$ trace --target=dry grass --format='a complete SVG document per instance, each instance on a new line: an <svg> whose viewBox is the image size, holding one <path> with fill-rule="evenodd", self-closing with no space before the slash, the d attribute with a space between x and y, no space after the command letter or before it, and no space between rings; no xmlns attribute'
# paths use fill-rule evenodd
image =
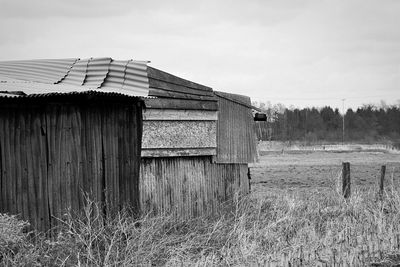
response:
<svg viewBox="0 0 400 267"><path fill-rule="evenodd" d="M341 172L342 166L342 162L350 162L351 166L351 181L352 185L360 187L370 187L375 185L380 175L381 166L386 164L386 178L394 177L395 186L400 186L400 154L394 154L375 152L349 152L344 153L322 152L313 152L311 153L300 153L292 154L288 153L282 154L271 154L260 156L260 161L252 165L251 171L254 188L260 191L269 190L272 188L289 189L297 190L299 188L319 188L328 187L329 179L334 178ZM387 179L385 187L392 185L391 179Z"/></svg>
<svg viewBox="0 0 400 267"><path fill-rule="evenodd" d="M0 265L13 266L19 265L42 266L128 266L136 265L149 266L170 265L195 266L224 265L228 266L259 265L282 266L326 266L365 266L373 263L377 266L394 266L400 263L400 193L395 190L386 192L384 201L378 200L373 191L355 191L347 202L333 190L328 189L323 192L313 191L294 193L278 190L266 193L263 197L254 196L238 199L226 206L225 212L216 216L179 222L170 217L156 217L144 216L139 219L134 219L123 213L112 219L108 219L99 215L99 208L97 204L89 201L82 216L69 216L57 237L51 240L39 235L34 236L30 233L24 233L25 223L5 215L0 215Z"/></svg>

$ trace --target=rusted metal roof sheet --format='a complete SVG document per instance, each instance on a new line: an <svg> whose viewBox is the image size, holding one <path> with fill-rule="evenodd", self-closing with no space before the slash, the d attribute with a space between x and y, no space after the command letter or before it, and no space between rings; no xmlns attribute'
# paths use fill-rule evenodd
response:
<svg viewBox="0 0 400 267"><path fill-rule="evenodd" d="M147 75L147 62L129 60L123 61L119 61L108 58L93 58L89 59L41 60L12 61L0 62L0 75L3 76L3 82L0 86L0 91L23 90L26 94L50 93L48 92L68 93L73 91L77 92L91 90L125 94L131 96L148 96L149 88L149 83ZM31 82L30 84L23 82ZM53 86L56 84L60 86Z"/></svg>
<svg viewBox="0 0 400 267"><path fill-rule="evenodd" d="M240 95L231 94L220 92L216 92L215 95L218 100L219 110L218 115L217 138L217 155L215 159L217 163L252 163L257 159L256 144L256 138L253 126L254 122L251 110L251 102L249 97Z"/></svg>

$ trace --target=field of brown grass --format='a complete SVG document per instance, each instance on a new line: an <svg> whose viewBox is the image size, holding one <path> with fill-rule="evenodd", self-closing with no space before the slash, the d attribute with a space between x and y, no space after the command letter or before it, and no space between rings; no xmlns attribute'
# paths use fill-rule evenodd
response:
<svg viewBox="0 0 400 267"><path fill-rule="evenodd" d="M253 190L260 192L276 188L293 190L311 188L323 188L332 187L341 173L341 162L350 162L351 166L351 182L353 187L367 187L374 186L377 182L380 175L380 170L382 165L386 165L386 186L400 186L400 154L391 153L379 151L380 152L362 151L358 152L350 151L333 152L323 151L309 152L311 151L260 151L259 162L252 165L251 169Z"/></svg>
<svg viewBox="0 0 400 267"><path fill-rule="evenodd" d="M348 152L344 153L324 152L261 152L260 161L252 166L252 194L242 197L236 196L232 202L226 203L220 214L183 221L167 216L143 216L137 219L122 213L111 219L102 217L98 205L89 200L84 213L79 217L70 214L64 222L57 237L50 239L39 233L25 231L27 224L12 216L0 214L0 266L400 266L400 196L399 155L379 152ZM335 183L339 175L342 161L350 161L353 182L351 198L345 199L335 191ZM387 186L382 198L377 197L375 184L382 164L387 164Z"/></svg>

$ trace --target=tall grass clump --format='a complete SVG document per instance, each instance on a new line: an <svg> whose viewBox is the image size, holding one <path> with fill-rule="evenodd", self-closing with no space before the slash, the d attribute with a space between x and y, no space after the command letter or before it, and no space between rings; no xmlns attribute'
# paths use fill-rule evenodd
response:
<svg viewBox="0 0 400 267"><path fill-rule="evenodd" d="M34 238L23 230L26 224L11 216L1 215L0 250L0 265L83 266L193 266L238 266L251 265L290 266L363 266L369 265L380 266L393 266L400 263L400 193L396 190L387 191L382 199L372 190L355 190L347 201L334 191L327 189L323 191L311 190L299 192L276 190L272 190L262 195L250 195L242 198L236 197L231 203L227 203L220 214L188 220L181 220L168 216L156 216L144 215L139 218L133 218L123 211L111 218L102 216L101 207L96 203L88 201L83 213L78 216L69 213L57 235L51 239L36 234Z"/></svg>

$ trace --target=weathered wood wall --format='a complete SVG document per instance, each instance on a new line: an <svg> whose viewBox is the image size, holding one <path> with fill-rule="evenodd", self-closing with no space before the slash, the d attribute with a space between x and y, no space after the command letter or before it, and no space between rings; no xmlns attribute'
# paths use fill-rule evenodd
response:
<svg viewBox="0 0 400 267"><path fill-rule="evenodd" d="M139 190L138 185L142 129L142 109L140 104L130 105L112 104L92 105L88 102L80 105L59 103L35 105L30 104L14 105L0 105L0 213L20 214L23 219L30 221L34 228L45 231L55 226L68 208L78 213L84 204L83 192L89 193L92 199L107 204L107 211L117 210L128 204L134 211L139 211Z"/></svg>
<svg viewBox="0 0 400 267"><path fill-rule="evenodd" d="M149 82L149 96L153 96L163 98L184 99L195 100L193 99L202 100L211 100L213 97L213 93L212 88L186 80L181 78L157 69L148 66L147 71Z"/></svg>
<svg viewBox="0 0 400 267"><path fill-rule="evenodd" d="M181 218L192 218L201 215L210 214L217 211L222 203L233 198L236 191L244 194L249 192L249 183L247 175L247 164L213 164L211 156L205 156L201 157L179 157L157 158L142 158L140 173L140 201L143 212L153 212L159 214L165 213L174 215Z"/></svg>
<svg viewBox="0 0 400 267"><path fill-rule="evenodd" d="M254 129L254 121L250 106L251 102L250 97L220 92L215 92L218 102L219 107L217 133L217 155L215 158L216 162L221 163L250 163L255 162L257 157L256 146L256 135Z"/></svg>
<svg viewBox="0 0 400 267"><path fill-rule="evenodd" d="M215 96L211 88L186 80L153 68L148 67L149 85L149 96L158 97L145 99L146 109L143 115L143 138L140 186L141 197L140 201L142 210L146 212L165 213L171 213L180 218L190 218L215 212L223 202L232 199L234 192L239 191L246 194L249 190L249 183L247 175L247 163L252 162L255 154L255 136L252 123L254 119L248 106L239 104L222 98ZM250 103L250 98L240 97L241 103ZM211 163L215 155L217 162L222 164ZM222 108L217 106L222 103Z"/></svg>

